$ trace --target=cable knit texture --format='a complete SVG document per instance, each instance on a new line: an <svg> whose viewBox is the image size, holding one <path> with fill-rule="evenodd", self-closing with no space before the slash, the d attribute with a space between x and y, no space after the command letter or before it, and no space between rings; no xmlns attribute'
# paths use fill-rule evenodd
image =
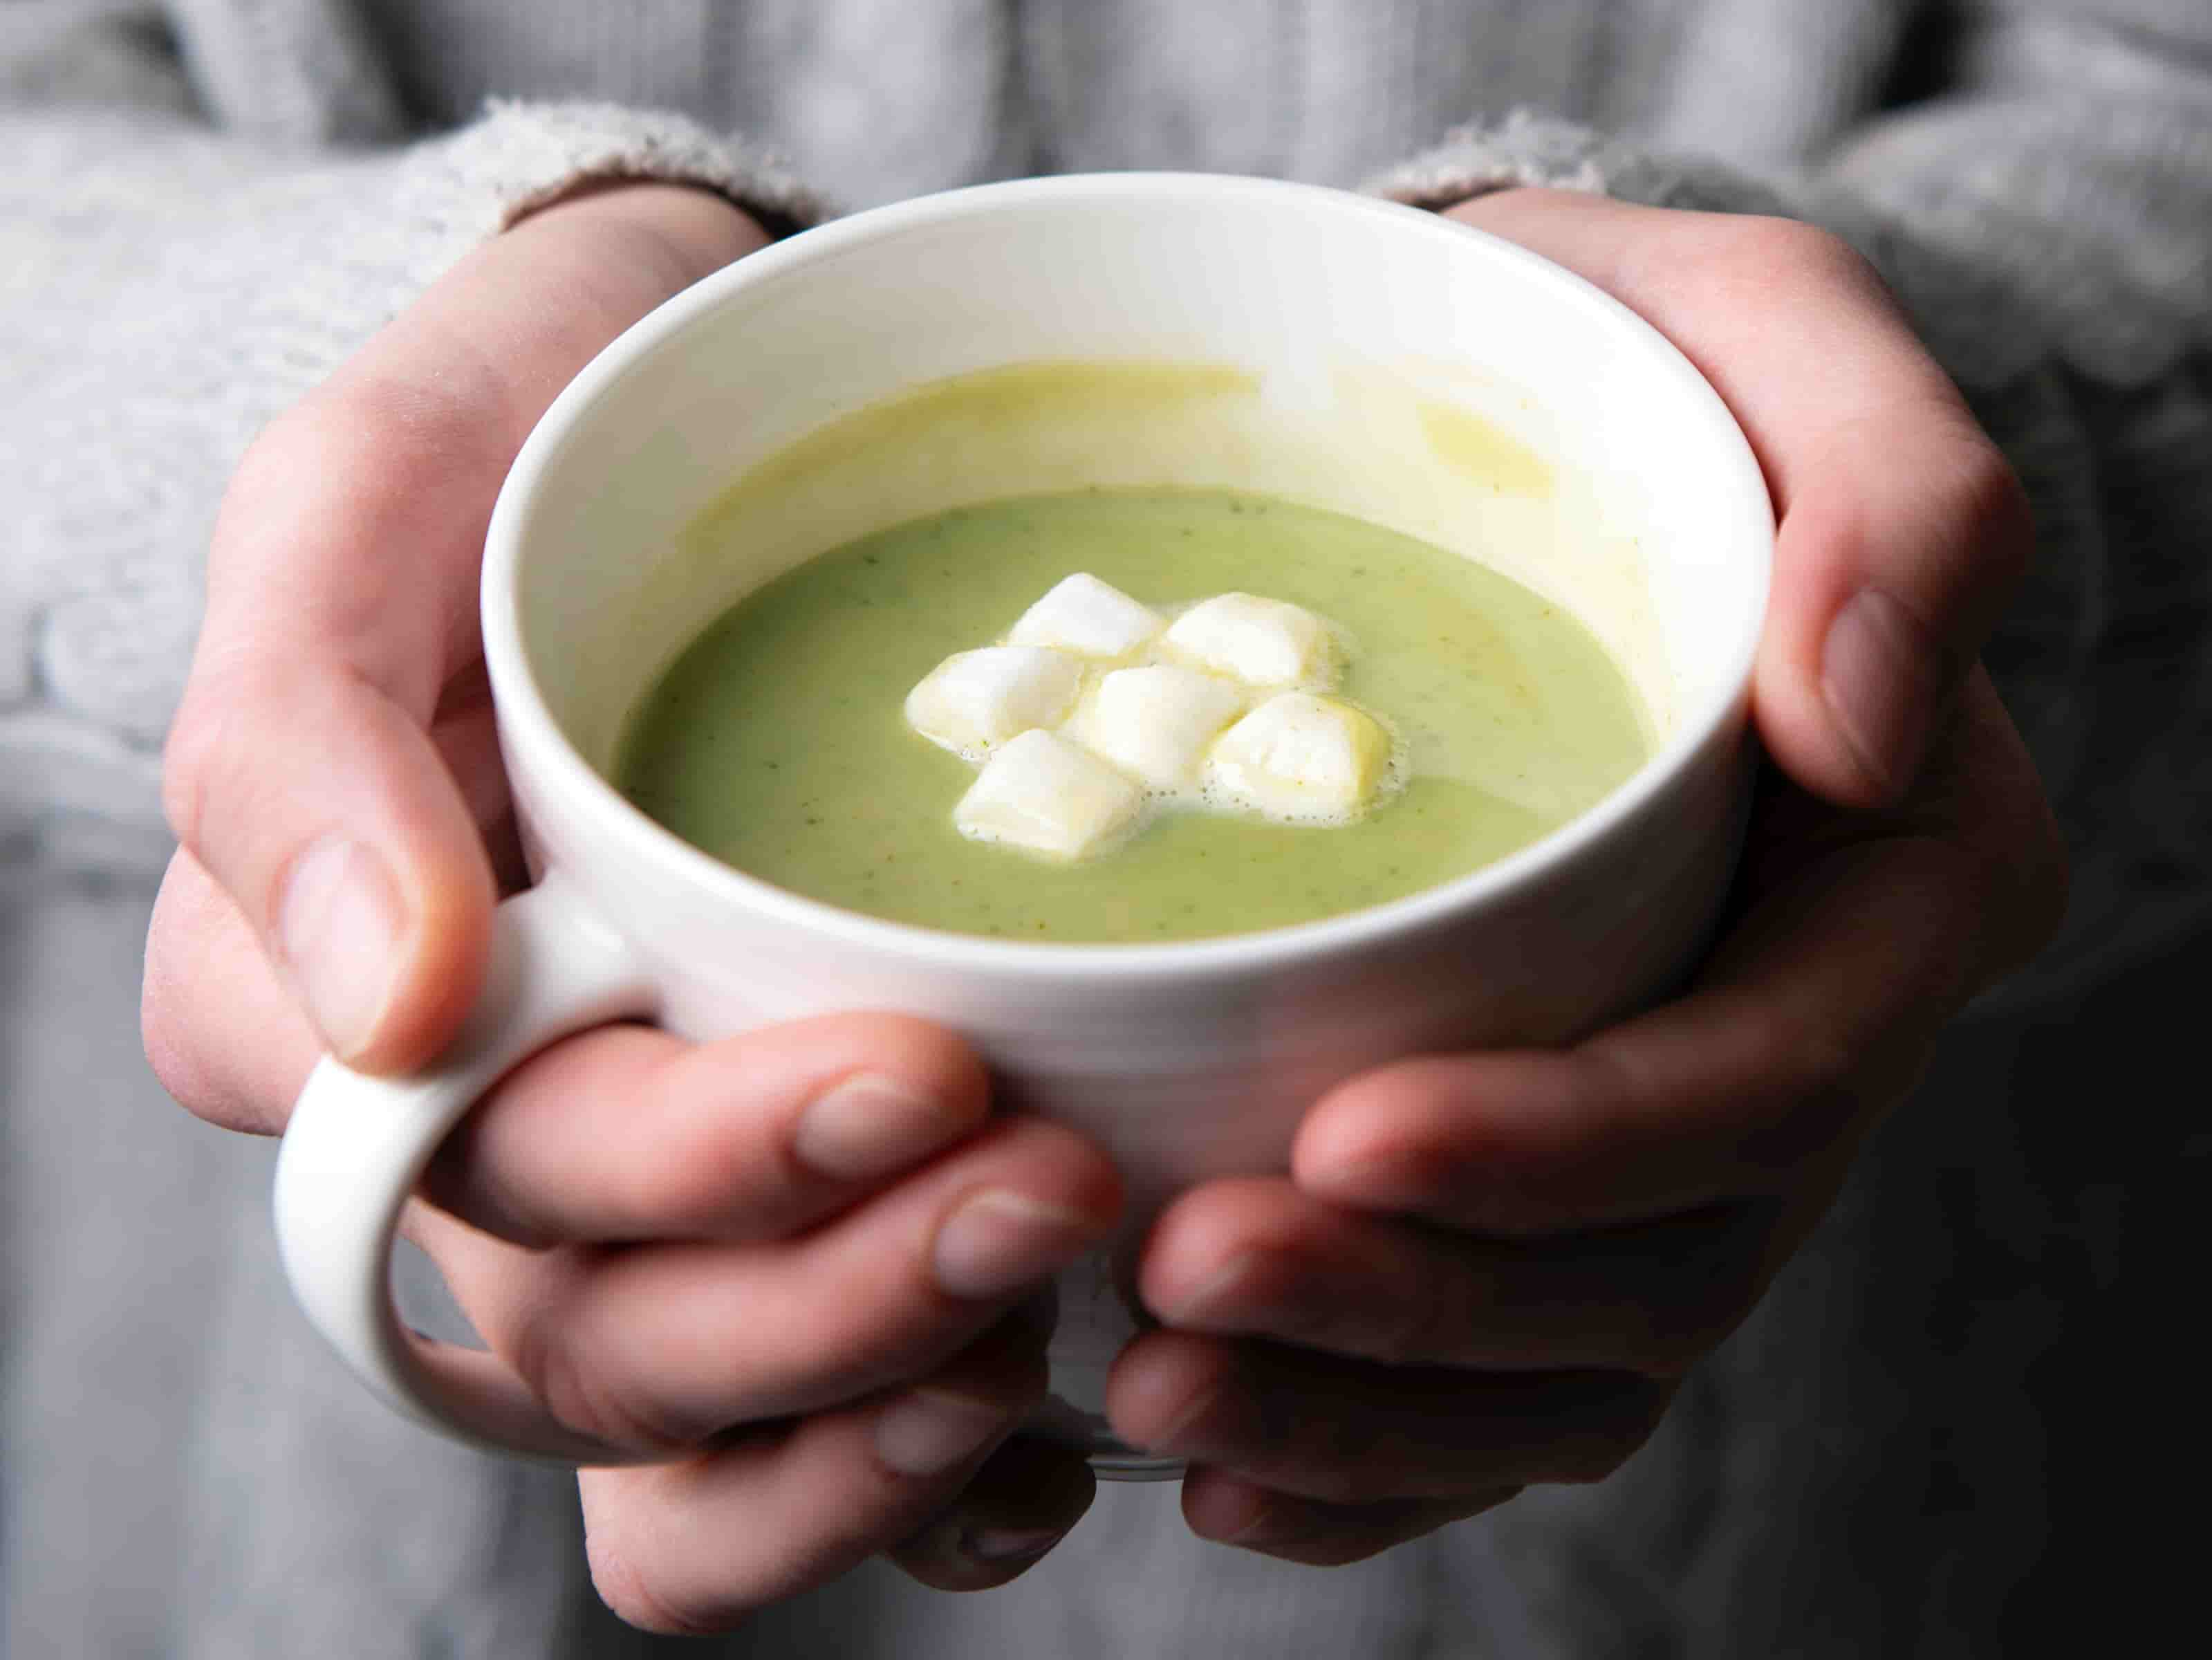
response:
<svg viewBox="0 0 2212 1660"><path fill-rule="evenodd" d="M634 7L552 0L17 0L0 14L0 345L10 395L0 413L0 1080L12 1098L137 1110L132 1135L87 1144L70 1114L11 1115L0 1215L14 1219L0 1404L5 1653L193 1656L614 1654L649 1651L592 1609L563 1482L464 1458L396 1426L309 1347L274 1279L253 1168L162 1114L133 1055L128 1006L148 885L164 855L155 763L197 629L204 550L227 474L252 436L477 241L583 178L696 181L787 224L930 188L1042 171L1179 166L1360 185L1429 206L1512 185L1547 184L1662 205L1790 213L1831 225L1871 256L2028 482L2041 558L1989 657L2045 770L2078 854L2075 905L2039 991L2079 991L2203 929L2212 906L2212 8L2187 0L660 0ZM2174 1156L2142 1140L2136 1165L2039 1129L2008 1098L2068 1073L1992 1024L1945 1062L1943 1111L1899 1114L1826 1226L1745 1330L1693 1377L1653 1446L1601 1488L1535 1493L1492 1518L1328 1577L1191 1544L1161 1491L1113 1492L1068 1547L1007 1594L944 1600L873 1568L762 1618L730 1653L1374 1656L2027 1652L1996 1635L2035 1569L2047 1447L2024 1388L2065 1371L2118 1247L2121 1183Z"/></svg>

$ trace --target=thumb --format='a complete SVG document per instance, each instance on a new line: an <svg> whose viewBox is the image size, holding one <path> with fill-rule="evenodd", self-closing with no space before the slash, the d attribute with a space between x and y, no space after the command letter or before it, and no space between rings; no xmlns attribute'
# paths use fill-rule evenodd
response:
<svg viewBox="0 0 2212 1660"><path fill-rule="evenodd" d="M495 885L475 818L428 730L448 666L473 647L459 637L469 566L440 576L402 556L377 557L418 506L401 486L364 482L408 476L402 459L367 455L379 427L362 411L304 406L259 440L227 496L211 555L208 620L164 762L165 806L179 839L230 897L331 1052L367 1071L403 1070L425 1061L450 1039L480 985Z"/></svg>
<svg viewBox="0 0 2212 1660"><path fill-rule="evenodd" d="M1918 340L1873 268L1835 236L1785 220L1653 210L1566 192L1522 190L1476 198L1450 216L1522 244L1604 287L1668 334L1728 403L1759 458L1779 515L1771 606L1756 673L1755 712L1766 750L1802 787L1839 806L1869 807L1894 803L1913 781L1937 729L2025 568L2033 536L2025 496L2011 469Z"/></svg>
<svg viewBox="0 0 2212 1660"><path fill-rule="evenodd" d="M1901 800L1917 775L2026 563L2032 535L2025 498L2012 470L1954 397L1899 398L1879 412L1831 429L1789 457L1792 474L1778 529L1771 611L1754 681L1760 729L1771 751L1799 781L1839 806L1885 806Z"/></svg>
<svg viewBox="0 0 2212 1660"><path fill-rule="evenodd" d="M380 691L330 666L276 660L224 677L222 714L181 720L172 745L166 792L172 822L182 842L238 905L328 1049L343 1061L371 1071L402 1070L428 1060L449 1039L478 990L495 892L488 858L459 791L427 734Z"/></svg>
<svg viewBox="0 0 2212 1660"><path fill-rule="evenodd" d="M166 757L165 804L180 842L233 899L332 1053L368 1071L402 1070L426 1061L449 1039L480 988L495 884L473 815L430 734L446 687L480 660L475 596L484 526L508 462L550 398L598 349L672 293L767 240L757 224L716 195L684 186L633 183L584 192L537 213L467 255L334 377L258 439L227 492L210 555L208 618Z"/></svg>

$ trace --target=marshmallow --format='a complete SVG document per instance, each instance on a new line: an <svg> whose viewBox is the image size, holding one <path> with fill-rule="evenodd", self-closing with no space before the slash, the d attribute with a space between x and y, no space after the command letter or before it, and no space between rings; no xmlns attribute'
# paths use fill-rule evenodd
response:
<svg viewBox="0 0 2212 1660"><path fill-rule="evenodd" d="M1203 601L1179 617L1165 633L1164 645L1200 666L1258 687L1302 685L1325 690L1335 683L1335 643L1323 620L1297 605L1240 593L1231 593Z"/></svg>
<svg viewBox="0 0 2212 1660"><path fill-rule="evenodd" d="M911 690L904 706L907 721L923 736L972 760L1029 728L1056 726L1077 699L1084 672L1079 661L1063 653L1035 646L992 647L957 654L943 662Z"/></svg>
<svg viewBox="0 0 2212 1660"><path fill-rule="evenodd" d="M1087 573L1076 573L1061 581L1024 612L1006 637L1014 645L1054 647L1088 657L1111 660L1127 656L1159 632L1164 620L1157 612Z"/></svg>
<svg viewBox="0 0 2212 1660"><path fill-rule="evenodd" d="M1136 821L1145 794L1136 784L1080 745L1052 732L1032 730L1020 733L994 752L954 811L955 827L975 840L1009 843L1064 859L1079 859L1111 842Z"/></svg>
<svg viewBox="0 0 2212 1660"><path fill-rule="evenodd" d="M1108 673L1082 701L1065 732L1151 787L1168 792L1188 783L1207 745L1244 707L1242 690L1214 677L1173 665L1127 668Z"/></svg>
<svg viewBox="0 0 2212 1660"><path fill-rule="evenodd" d="M1302 692L1285 692L1270 698L1223 734L1206 759L1204 783L1210 794L1279 819L1342 821L1356 815L1376 794L1388 768L1391 748L1389 735L1372 718L1341 702Z"/></svg>
<svg viewBox="0 0 2212 1660"><path fill-rule="evenodd" d="M1320 694L1341 674L1340 646L1326 621L1293 605L1236 592L1195 604L1165 628L1161 615L1085 573L1062 580L1024 614L1005 643L950 656L908 693L905 714L916 731L981 769L952 815L962 835L1072 860L1122 841L1146 813L1147 792L1166 806L1249 812L1290 823L1344 823L1358 817L1382 790L1393 756L1390 736L1370 715Z"/></svg>

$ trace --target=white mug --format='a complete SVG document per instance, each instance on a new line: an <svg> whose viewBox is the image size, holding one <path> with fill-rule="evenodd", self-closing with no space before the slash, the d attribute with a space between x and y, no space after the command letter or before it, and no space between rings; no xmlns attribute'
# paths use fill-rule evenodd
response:
<svg viewBox="0 0 2212 1660"><path fill-rule="evenodd" d="M1752 770L1747 687L1769 582L1774 524L1760 470L1722 401L1667 341L1613 300L1521 248L1413 210L1310 186L1183 174L1021 180L915 200L825 225L751 256L670 301L608 346L555 402L519 454L490 520L482 587L483 639L507 768L538 885L500 907L483 998L447 1055L415 1077L376 1080L324 1060L295 1105L278 1166L275 1206L283 1258L306 1311L349 1365L398 1409L469 1444L520 1456L603 1463L605 1449L563 1428L496 1357L407 1331L391 1303L389 1260L399 1213L437 1146L500 1073L556 1037L611 1018L647 1018L694 1040L838 1009L906 1010L963 1033L990 1065L1002 1105L1068 1122L1115 1158L1133 1201L1113 1250L1061 1278L1049 1407L1036 1427L1084 1448L1103 1475L1146 1479L1180 1468L1119 1444L1102 1417L1105 1368L1143 1316L1126 1304L1128 1254L1168 1196L1211 1176L1283 1170L1299 1115L1325 1088L1365 1067L1419 1050L1559 1042L1660 995L1694 962L1731 879ZM1595 807L1518 853L1419 895L1328 920L1248 935L1151 946L1028 945L898 926L776 890L684 843L631 806L603 777L625 717L673 655L736 598L801 558L887 524L964 501L1086 482L1255 488L1383 523L1494 564L1573 610L1628 672L1656 727L1653 757ZM828 424L951 375L1059 360L1212 364L1241 370L1250 393L1157 421L1069 407L991 443L942 444L775 470L737 551L706 556L685 530L741 476Z"/></svg>

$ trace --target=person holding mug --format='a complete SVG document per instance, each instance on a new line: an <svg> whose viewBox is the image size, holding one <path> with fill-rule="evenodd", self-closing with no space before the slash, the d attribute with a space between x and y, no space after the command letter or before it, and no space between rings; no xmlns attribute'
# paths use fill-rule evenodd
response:
<svg viewBox="0 0 2212 1660"><path fill-rule="evenodd" d="M1650 153L1535 119L1462 134L1378 186L1554 259L1637 310L1698 365L1750 438L1778 519L1773 599L1752 684L1754 727L1770 759L1723 934L1678 997L1561 1049L1408 1055L1311 1103L1284 1174L1198 1187L1152 1234L1139 1283L1161 1325L1121 1359L1109 1404L1124 1438L1190 1461L1182 1512L1197 1535L1302 1564L1351 1563L1498 1506L1531 1485L1601 1479L1646 1443L1692 1367L1723 1343L1820 1225L1869 1134L1908 1097L1948 1019L2053 937L2066 860L2032 760L1979 659L1995 637L2031 714L2051 705L2028 633L1996 633L2028 570L2032 507L2043 510L2045 562L2091 560L2095 520L2056 517L2106 435L2069 429L2053 402L2088 361L2143 380L2203 313L2128 306L2130 241L2054 212L2053 167L2147 180L2130 234L2185 240L2212 179L2095 116L2095 88L2014 120L2078 32L2119 83L2188 94L2184 9L2145 8L2177 49L2155 54L2060 5L2014 5L1949 58L1986 79L1987 100L1875 119L1881 69L1900 48L1888 8L1820 9L1784 26L1703 14L1708 53L1627 52L1609 85L1667 85ZM904 130L888 193L1054 159L1356 175L1384 165L1401 110L1322 87L1379 88L1381 63L1293 70L1267 24L1191 14L1086 91L1063 76L1101 48L1095 14L1028 21L1004 67L983 69L948 7L884 131L813 124L869 46L824 47L772 95L752 64L692 101L709 124L601 105L510 105L402 157L389 184L335 169L308 194L387 190L438 207L389 271L438 275L347 296L350 350L256 437L223 494L192 671L168 736L164 797L180 843L152 921L144 1004L148 1050L171 1092L210 1122L276 1132L319 1055L397 1073L440 1052L477 998L495 901L526 879L491 725L473 605L485 523L509 461L560 387L620 331L671 295L823 213L818 200L714 125L755 112L813 142L848 179ZM1116 1224L1112 1164L1065 1128L993 1114L984 1071L957 1037L901 1015L865 1012L765 1029L707 1045L621 1025L561 1042L505 1076L434 1163L408 1222L482 1332L563 1422L657 1462L582 1473L593 1583L622 1617L657 1632L718 1631L880 1553L943 1589L1002 1584L1047 1556L1091 1499L1080 1460L1011 1434L1042 1384L1024 1299ZM203 97L241 130L386 138L404 106L551 84L542 61L433 52L424 16L373 25L301 14L314 43L283 60L325 76L300 113L205 11L179 23ZM1455 43L1400 57L1423 110L1521 97L1513 79L1554 60L1534 38L1487 55L1492 5L1346 20L1346 41ZM1110 123L1112 96L1217 112L1179 155ZM1969 154L2001 183L1989 217L2027 216L2031 252L1986 238L1951 181ZM1710 65L1753 28L1778 71L1747 108ZM1247 133L1230 81L1192 77L1264 58L1277 137ZM2091 305L2037 281L2057 246L2102 279ZM1668 138L1766 169L1774 182L1653 159ZM976 76L1012 74L1034 98L979 128ZM57 140L128 155L165 117ZM289 162L240 161L281 214ZM1990 289L2014 298L2018 331L1991 341ZM159 76L112 38L73 52ZM2071 577L2036 574L2031 624ZM161 165L230 166L220 143ZM1308 1402L1288 1432L1272 1401Z"/></svg>

